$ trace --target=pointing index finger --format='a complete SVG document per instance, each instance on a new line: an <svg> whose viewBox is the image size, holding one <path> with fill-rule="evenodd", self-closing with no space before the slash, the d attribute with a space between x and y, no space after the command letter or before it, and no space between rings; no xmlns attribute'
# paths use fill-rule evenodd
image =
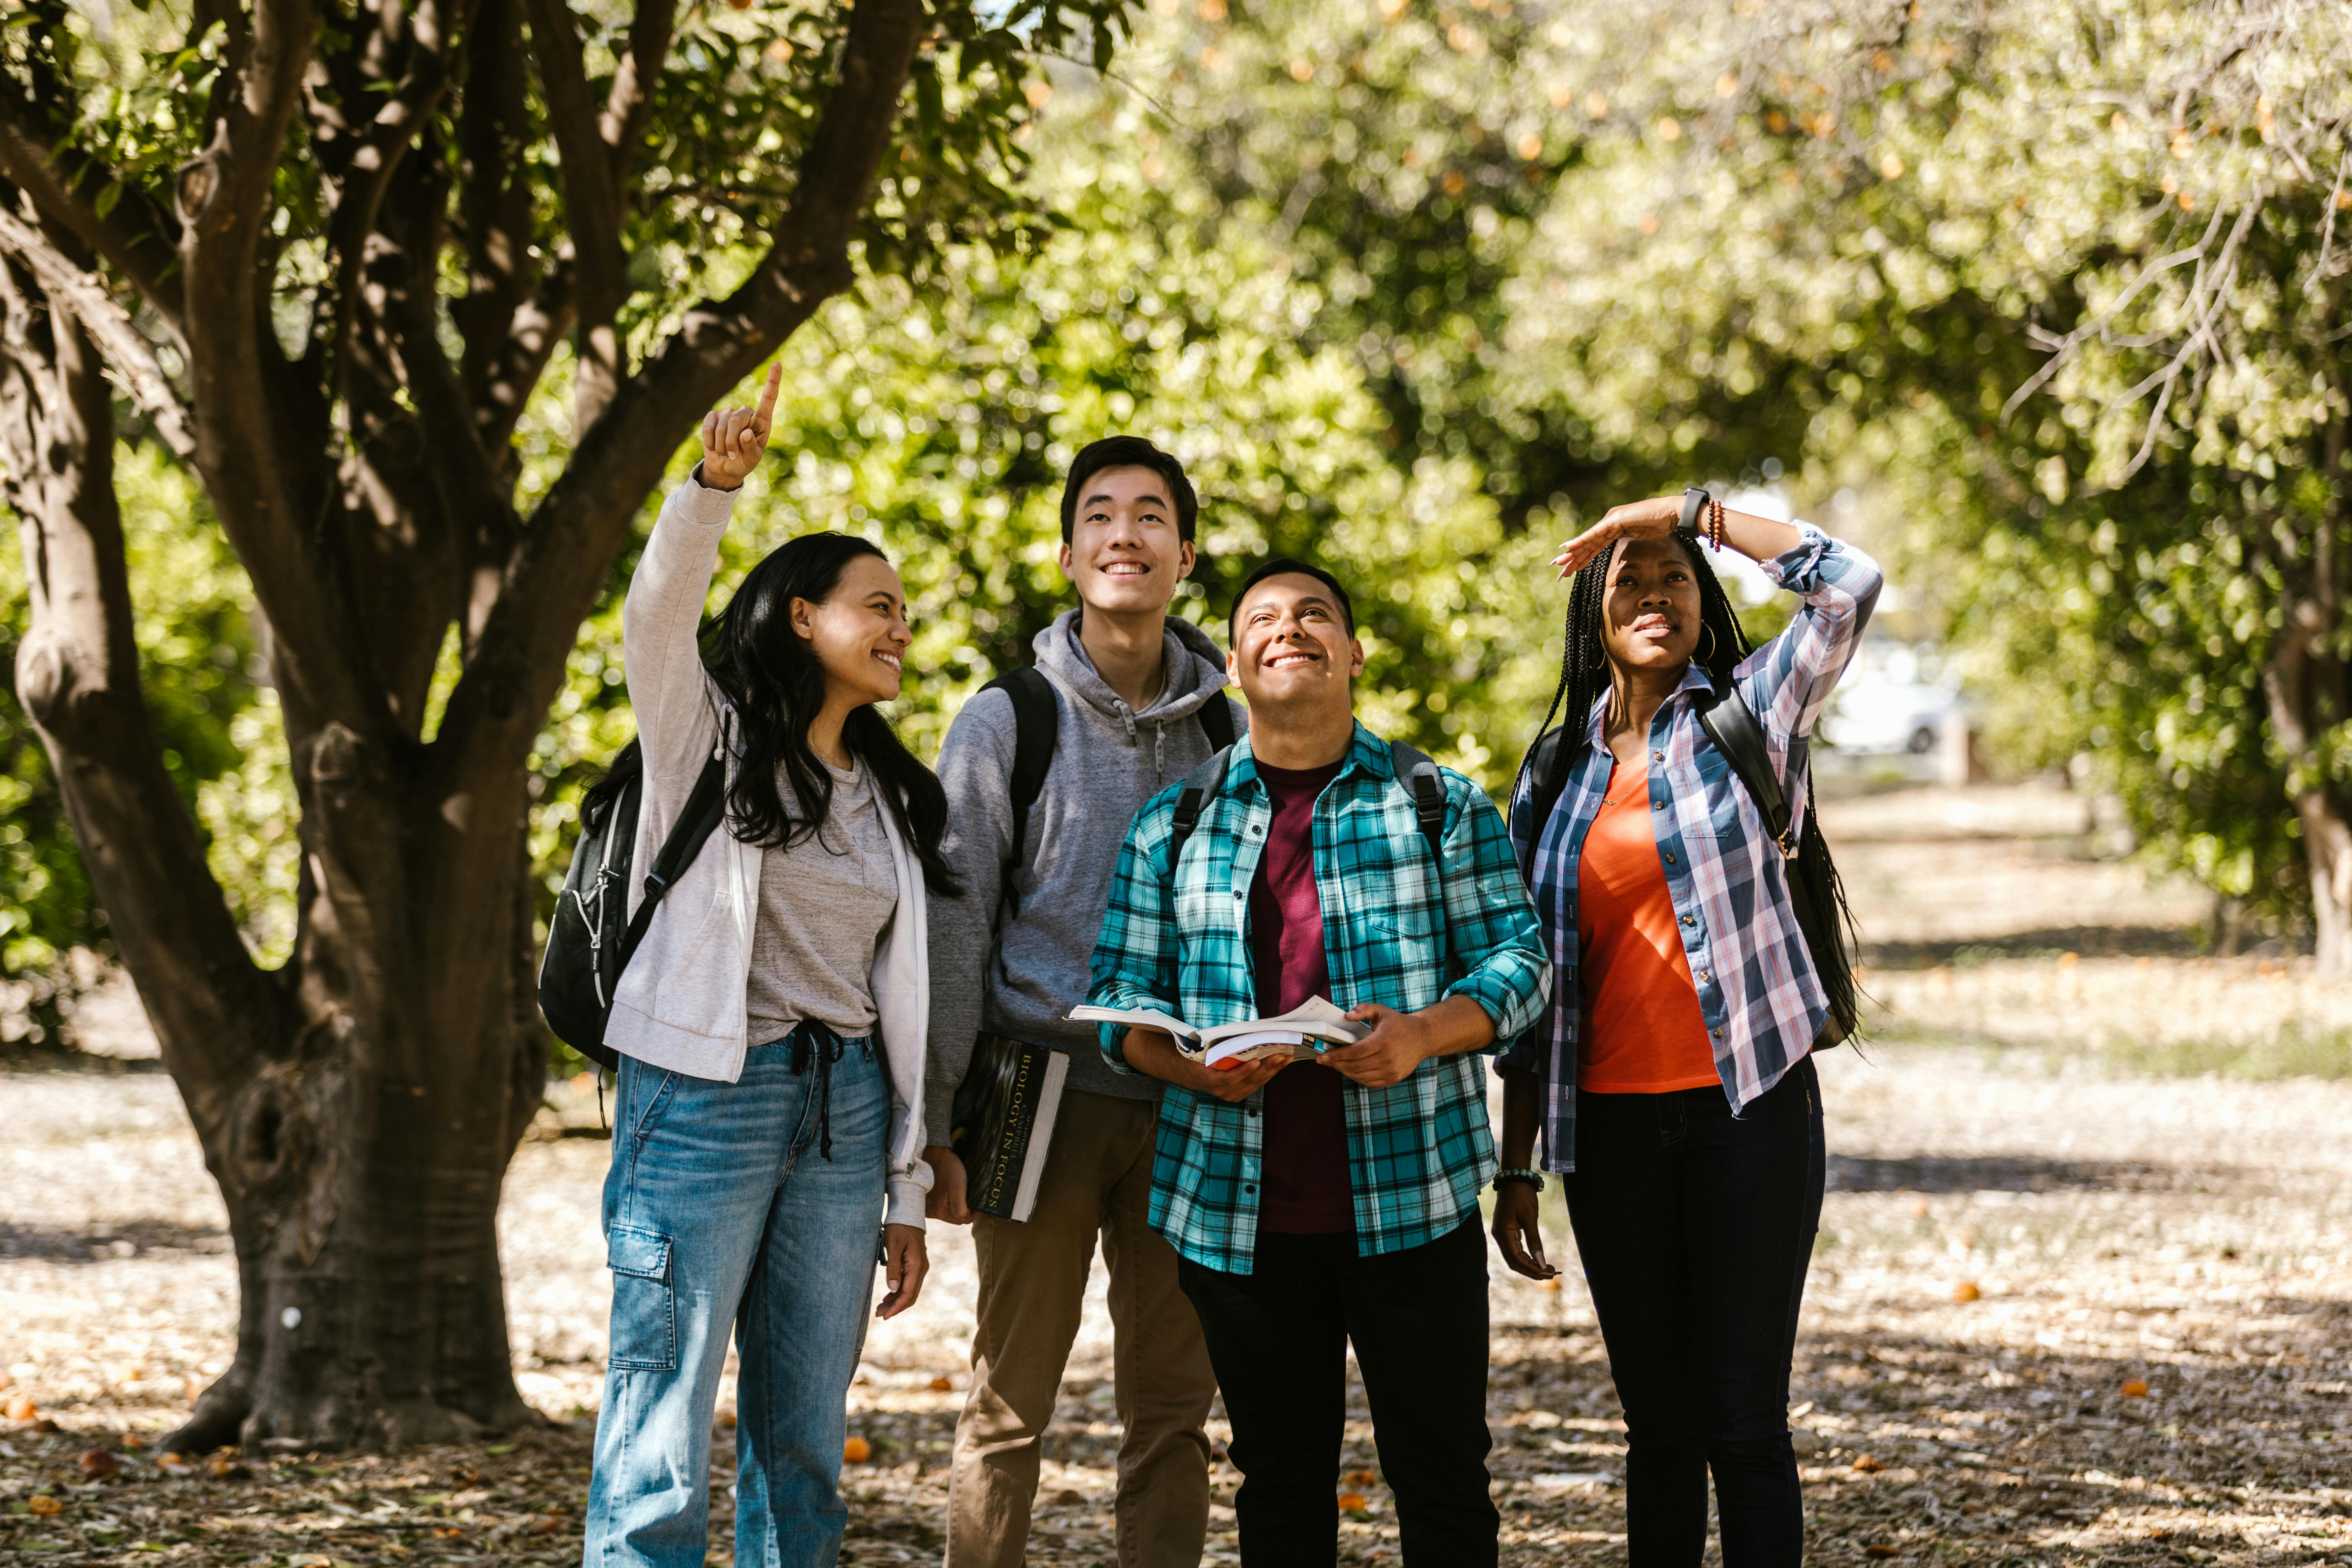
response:
<svg viewBox="0 0 2352 1568"><path fill-rule="evenodd" d="M771 363L756 412L756 421L763 431L769 425L780 387L782 370L781 360Z"/></svg>

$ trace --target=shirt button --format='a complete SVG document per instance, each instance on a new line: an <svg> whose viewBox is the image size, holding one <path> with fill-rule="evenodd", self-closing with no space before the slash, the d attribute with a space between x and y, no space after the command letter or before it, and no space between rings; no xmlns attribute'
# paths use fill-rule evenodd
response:
<svg viewBox="0 0 2352 1568"><path fill-rule="evenodd" d="M1700 981L1710 984L1712 979L1711 971L1702 970L1698 973Z"/></svg>
<svg viewBox="0 0 2352 1568"><path fill-rule="evenodd" d="M1675 856L1671 852L1666 852L1664 857L1667 864L1675 864Z"/></svg>
<svg viewBox="0 0 2352 1568"><path fill-rule="evenodd" d="M1664 809L1667 803L1664 799L1655 799L1651 803L1654 810Z"/></svg>
<svg viewBox="0 0 2352 1568"><path fill-rule="evenodd" d="M1251 1194L1255 1193L1255 1186L1252 1184L1244 1184L1242 1190L1244 1194Z"/></svg>
<svg viewBox="0 0 2352 1568"><path fill-rule="evenodd" d="M1654 751L1652 754L1652 760L1654 762L1663 762L1664 759L1662 751Z"/></svg>
<svg viewBox="0 0 2352 1568"><path fill-rule="evenodd" d="M1712 1030L1712 1037L1719 1041L1723 1037L1723 1031L1719 1028Z"/></svg>
<svg viewBox="0 0 2352 1568"><path fill-rule="evenodd" d="M1236 900L1243 900L1245 896L1245 892L1241 889L1236 889L1234 895Z"/></svg>
<svg viewBox="0 0 2352 1568"><path fill-rule="evenodd" d="M1257 1118L1259 1114L1259 1110L1255 1108L1248 1108L1245 1112L1246 1116L1252 1119Z"/></svg>
<svg viewBox="0 0 2352 1568"><path fill-rule="evenodd" d="M1695 917L1686 914L1681 917L1681 923L1687 927L1695 925Z"/></svg>

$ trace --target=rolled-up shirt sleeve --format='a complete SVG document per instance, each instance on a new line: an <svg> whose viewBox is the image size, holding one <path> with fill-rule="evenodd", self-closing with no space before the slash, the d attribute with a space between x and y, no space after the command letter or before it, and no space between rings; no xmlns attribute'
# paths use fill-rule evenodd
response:
<svg viewBox="0 0 2352 1568"><path fill-rule="evenodd" d="M1458 773L1444 773L1454 810L1444 843L1444 890L1449 943L1454 963L1464 973L1446 988L1445 996L1465 995L1476 1002L1495 1024L1495 1041L1486 1050L1505 1053L1539 1020L1551 986L1551 972L1533 907L1519 871L1504 820L1476 784Z"/></svg>
<svg viewBox="0 0 2352 1568"><path fill-rule="evenodd" d="M1737 677L1749 706L1764 724L1784 740L1809 737L1826 700L1857 649L1884 583L1878 564L1853 545L1832 539L1810 524L1799 524L1802 537L1797 547L1759 564L1779 586L1802 597L1805 605L1781 633L1743 660Z"/></svg>

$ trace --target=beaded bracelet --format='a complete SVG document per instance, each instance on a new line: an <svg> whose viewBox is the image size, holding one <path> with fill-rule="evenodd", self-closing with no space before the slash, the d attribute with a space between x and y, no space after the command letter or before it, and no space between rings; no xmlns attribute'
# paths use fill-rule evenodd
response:
<svg viewBox="0 0 2352 1568"><path fill-rule="evenodd" d="M1723 544L1725 522L1725 508L1720 500L1710 497L1709 549L1719 553Z"/></svg>
<svg viewBox="0 0 2352 1568"><path fill-rule="evenodd" d="M1507 1168L1498 1171L1492 1184L1496 1192L1507 1183L1528 1184L1540 1192L1544 1184L1543 1173L1528 1168Z"/></svg>

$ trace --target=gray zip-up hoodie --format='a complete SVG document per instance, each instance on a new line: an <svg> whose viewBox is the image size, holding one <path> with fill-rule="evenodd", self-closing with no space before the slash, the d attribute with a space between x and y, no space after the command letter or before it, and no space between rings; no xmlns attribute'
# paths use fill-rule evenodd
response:
<svg viewBox="0 0 2352 1568"><path fill-rule="evenodd" d="M1144 803L1205 761L1212 749L1196 715L1208 700L1226 701L1224 656L1204 631L1177 616L1167 619L1163 690L1147 711L1133 712L1093 667L1078 639L1079 612L1073 609L1034 639L1036 664L1056 689L1058 720L1055 752L1030 818L1018 876L1019 910L998 933L1005 859L1012 852L1011 777L1016 750L1012 698L1001 689L983 692L963 706L943 742L937 768L950 804L945 854L965 887L962 898L933 900L930 909L930 1046L925 1110L930 1143L948 1143L953 1099L981 1029L1054 1047L1071 1058L1066 1087L1124 1099L1158 1099L1158 1080L1112 1072L1102 1059L1093 1026L1069 1024L1064 1016L1088 994L1091 961L1128 826ZM1245 710L1234 703L1236 734L1246 728Z"/></svg>

